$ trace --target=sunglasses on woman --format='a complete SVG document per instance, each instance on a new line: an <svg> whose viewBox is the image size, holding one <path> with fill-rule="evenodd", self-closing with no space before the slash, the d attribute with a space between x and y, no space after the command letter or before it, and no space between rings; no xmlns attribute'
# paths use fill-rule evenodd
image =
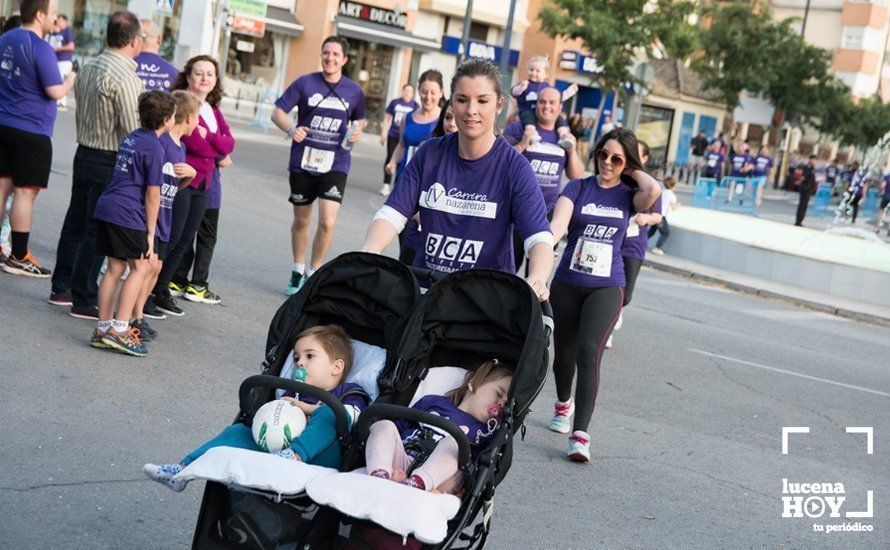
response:
<svg viewBox="0 0 890 550"><path fill-rule="evenodd" d="M616 170L620 170L625 164L625 160L622 156L615 154L611 154L604 149L600 149L595 152L595 157L598 162L603 163L609 162Z"/></svg>

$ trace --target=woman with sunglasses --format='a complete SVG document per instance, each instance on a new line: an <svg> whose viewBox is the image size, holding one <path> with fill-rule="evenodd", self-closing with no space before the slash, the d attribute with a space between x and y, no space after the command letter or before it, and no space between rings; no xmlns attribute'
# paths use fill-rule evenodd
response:
<svg viewBox="0 0 890 550"><path fill-rule="evenodd" d="M554 344L555 349L554 370L558 399L549 429L561 433L572 431L569 441L569 458L585 463L590 461L588 428L593 412L600 379L600 365L606 342L621 311L625 279L622 249L629 219L634 213L646 211L658 198L660 191L659 183L645 172L639 156L637 139L632 131L617 127L605 134L595 146L595 176L569 182L557 201L551 226L556 242L568 233L568 243L551 285L551 301L555 315ZM574 400L570 392L577 372L577 381ZM577 410L574 421L569 418Z"/></svg>
<svg viewBox="0 0 890 550"><path fill-rule="evenodd" d="M420 239L413 265L442 273L478 268L494 269L510 273L515 272L511 231L516 226L529 259L529 275L526 280L540 300L546 300L549 294L546 282L553 265L552 238L542 194L528 161L495 132L497 115L503 107L504 98L497 66L479 59L470 59L458 66L451 83L451 104L458 131L445 137L429 139L418 148L393 191L376 215L368 231L362 250L379 254L393 241L412 216L420 213Z"/></svg>

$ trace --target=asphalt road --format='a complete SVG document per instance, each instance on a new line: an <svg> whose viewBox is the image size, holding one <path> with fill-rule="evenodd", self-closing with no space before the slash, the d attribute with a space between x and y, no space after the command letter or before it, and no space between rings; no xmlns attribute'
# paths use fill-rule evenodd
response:
<svg viewBox="0 0 890 550"><path fill-rule="evenodd" d="M527 440L517 443L513 468L497 493L490 548L874 548L889 547L890 459L885 442L890 431L890 331L644 270L622 327L604 361L600 397L591 427L593 460L589 466L565 461L566 438L545 429L555 392L549 382L529 418ZM219 241L211 275L212 286L225 300L219 307L185 303L186 317L154 323L161 334L146 359L127 358L88 348L91 322L75 320L46 302L50 283L0 274L0 548L183 548L190 543L202 492L199 484L178 495L142 477L142 463L174 461L229 423L237 407L237 387L244 377L258 372L268 325L283 296L290 265L285 141L241 130L233 168L226 172ZM54 173L50 189L39 197L32 241L33 252L50 267L69 194L74 115L63 112L56 127ZM334 244L334 254L357 248L380 199L378 194L381 146L359 145ZM783 481L843 483L846 499L840 513L865 510L867 490L874 490L873 519L781 518ZM872 524L874 532L820 533L813 524ZM788 455L782 455L782 426L809 426L811 433L791 435ZM867 454L865 435L844 433L847 427L874 427L874 454Z"/></svg>

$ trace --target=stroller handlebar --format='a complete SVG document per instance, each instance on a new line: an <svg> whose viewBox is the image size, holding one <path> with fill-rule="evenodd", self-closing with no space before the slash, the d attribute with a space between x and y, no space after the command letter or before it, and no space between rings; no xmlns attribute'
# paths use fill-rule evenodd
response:
<svg viewBox="0 0 890 550"><path fill-rule="evenodd" d="M298 394L313 397L326 405L333 411L335 418L336 432L339 437L345 437L349 432L349 425L347 412L338 399L330 393L317 387L285 378L267 375L254 375L245 379L242 383L239 390L239 402L242 413L246 413L251 404L251 391L256 388L281 389L287 391L292 391Z"/></svg>
<svg viewBox="0 0 890 550"><path fill-rule="evenodd" d="M366 441L370 433L370 425L380 419L398 420L403 419L430 425L445 431L454 438L458 446L458 467L463 470L470 463L471 455L470 445L466 435L460 430L458 426L446 418L413 408L381 403L368 406L361 414L357 423L357 434L361 442Z"/></svg>

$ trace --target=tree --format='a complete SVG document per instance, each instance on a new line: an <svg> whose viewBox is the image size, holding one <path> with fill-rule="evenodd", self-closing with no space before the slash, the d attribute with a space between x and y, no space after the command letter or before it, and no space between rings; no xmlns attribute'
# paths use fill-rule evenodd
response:
<svg viewBox="0 0 890 550"><path fill-rule="evenodd" d="M657 47L659 52L682 57L690 55L697 48L695 28L687 21L696 5L688 0L658 0L653 8L648 0L552 0L538 12L542 28L548 35L580 40L587 51L596 56L598 70L594 79L602 91L599 110L601 114L609 92L623 89L626 83L638 82L633 73L634 62L642 53L652 57Z"/></svg>

